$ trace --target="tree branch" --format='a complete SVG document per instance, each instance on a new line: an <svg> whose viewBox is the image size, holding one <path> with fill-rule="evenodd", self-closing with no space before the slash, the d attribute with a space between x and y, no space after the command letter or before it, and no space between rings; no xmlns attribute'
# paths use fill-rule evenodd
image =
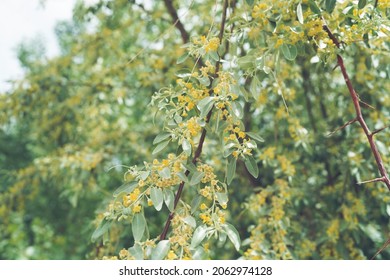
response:
<svg viewBox="0 0 390 280"><path fill-rule="evenodd" d="M186 182L182 181L179 186L178 190L175 196L174 205L174 209L169 215L166 222L163 230L160 236L160 240L166 239L170 226L172 220L174 216L174 212L180 199L185 183ZM197 148L194 153L192 160L192 164L196 164L199 159L201 155L207 131L203 128L199 142ZM225 0L222 11L222 19L218 38L222 44L223 35L225 30L226 18L229 0ZM221 58L216 64L216 68L215 72L217 76L221 65ZM209 123L212 115L213 107L207 115L205 122ZM184 174L188 177L191 171L187 170ZM165 3L172 2L168 0L164 0ZM212 89L212 85L210 85L209 88L210 92Z"/></svg>
<svg viewBox="0 0 390 280"><path fill-rule="evenodd" d="M177 11L173 5L173 1L171 0L164 0L165 5L168 11L172 18L173 22L173 23L175 26L180 32L183 42L183 43L187 43L189 40L189 35L187 31L185 29L182 23L178 17Z"/></svg>
<svg viewBox="0 0 390 280"><path fill-rule="evenodd" d="M337 54L337 62L340 67L343 76L346 84L348 88L355 110L356 114L356 119L359 123L363 130L369 142L372 153L374 156L379 172L382 177L382 181L385 183L390 191L390 180L386 170L382 159L375 142L373 138L374 134L370 131L362 114L361 110L359 97L354 88L346 70L343 59L341 55ZM340 47L340 43L338 40L330 30L326 24L324 24L323 28L328 35L328 36L339 49ZM376 134L380 131L375 131Z"/></svg>

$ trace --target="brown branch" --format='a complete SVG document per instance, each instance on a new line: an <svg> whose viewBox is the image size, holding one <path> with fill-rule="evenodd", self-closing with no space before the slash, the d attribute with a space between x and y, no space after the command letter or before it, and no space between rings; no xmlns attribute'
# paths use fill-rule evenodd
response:
<svg viewBox="0 0 390 280"><path fill-rule="evenodd" d="M176 10L174 6L173 5L173 1L171 0L164 0L165 5L168 11L172 18L173 22L173 23L180 33L183 41L183 43L187 43L189 40L189 35L187 31L185 29L182 23L179 18Z"/></svg>
<svg viewBox="0 0 390 280"><path fill-rule="evenodd" d="M390 180L386 170L382 159L378 149L375 142L373 138L374 134L370 131L362 114L359 97L354 88L346 70L345 65L343 59L341 55L337 54L337 62L340 67L343 76L346 84L348 88L355 110L356 114L356 119L359 123L363 130L369 142L372 153L374 156L379 172L383 179L381 180L385 183L390 191ZM325 23L322 28L325 30L329 37L338 48L340 48L340 43L339 41L330 30Z"/></svg>
<svg viewBox="0 0 390 280"><path fill-rule="evenodd" d="M390 237L383 245L375 254L371 259L371 260L375 259L375 257L388 247L390 244Z"/></svg>
<svg viewBox="0 0 390 280"><path fill-rule="evenodd" d="M352 124L356 122L357 120L357 118L355 118L352 120L347 122L343 125L340 127L339 127L327 135L329 137L336 133L337 132Z"/></svg>
<svg viewBox="0 0 390 280"><path fill-rule="evenodd" d="M185 183L186 182L182 181L179 186L178 190L175 196L174 205L174 209L169 215L167 219L163 230L160 236L160 240L166 239L170 226L172 220L174 216L174 212L180 199ZM201 155L207 131L205 128L203 128L199 142L197 148L194 153L192 160L192 164L196 164L199 159ZM226 18L229 0L225 0L222 11L222 18L221 25L218 38L222 43L223 35L225 30ZM221 58L216 64L216 68L215 72L217 76L221 65ZM213 107L207 115L205 122L209 123L212 115ZM184 174L188 177L191 171L187 170ZM209 89L211 92L211 85L210 83ZM163 2L169 2L171 1L165 0Z"/></svg>

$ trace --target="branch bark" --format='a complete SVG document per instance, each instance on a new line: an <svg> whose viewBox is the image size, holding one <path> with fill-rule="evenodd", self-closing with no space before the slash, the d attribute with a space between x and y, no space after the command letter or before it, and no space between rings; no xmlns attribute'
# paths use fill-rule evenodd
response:
<svg viewBox="0 0 390 280"><path fill-rule="evenodd" d="M376 131L372 132L370 131L362 114L359 97L355 90L346 70L345 65L343 59L341 55L337 54L337 63L340 68L351 97L355 109L356 115L356 119L362 128L369 142L372 153L374 156L381 178L375 179L371 181L380 181L384 182L390 191L390 180L382 159L378 149L374 140L374 135L380 131ZM324 24L323 27L328 36L339 49L340 47L340 43L334 35L326 24Z"/></svg>
<svg viewBox="0 0 390 280"><path fill-rule="evenodd" d="M180 20L178 16L177 12L174 6L173 5L173 1L171 0L164 0L165 5L168 11L172 18L173 22L173 23L175 26L179 31L181 35L183 43L187 43L189 40L189 35L184 26Z"/></svg>

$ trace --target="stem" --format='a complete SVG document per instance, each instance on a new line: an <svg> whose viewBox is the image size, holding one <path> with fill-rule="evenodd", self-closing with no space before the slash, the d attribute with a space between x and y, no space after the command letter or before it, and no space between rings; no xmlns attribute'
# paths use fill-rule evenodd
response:
<svg viewBox="0 0 390 280"><path fill-rule="evenodd" d="M373 138L375 134L370 131L362 114L358 95L354 89L351 81L346 70L343 59L338 53L337 58L337 62L340 67L343 76L353 102L356 114L356 119L359 123L363 130L369 142L372 153L374 156L379 172L382 177L381 181L385 183L390 191L390 180L384 165L380 154ZM323 25L323 29L325 30L329 37L338 48L340 48L340 43L338 40L330 30L327 25Z"/></svg>
<svg viewBox="0 0 390 280"><path fill-rule="evenodd" d="M175 26L180 32L182 39L183 43L187 43L189 40L189 35L187 31L185 29L182 23L178 17L177 11L176 10L173 5L172 0L164 0L165 5L168 11L171 16Z"/></svg>
<svg viewBox="0 0 390 280"><path fill-rule="evenodd" d="M174 216L174 212L180 199L185 183L186 182L182 181L179 186L178 190L175 196L174 205L174 209L169 215L167 219L163 230L160 236L160 240L166 239L170 226L172 220ZM196 164L201 155L207 132L205 128L203 128L199 142L197 148L194 153L192 160L192 164ZM226 18L229 0L225 0L222 11L222 19L218 38L222 44L223 35L225 30ZM212 108L206 117L205 123L209 123L212 115L213 110ZM219 70L221 66L221 59L216 64L216 68L215 73L218 75ZM187 170L184 174L188 177L191 171ZM210 92L212 90L210 84L209 88ZM164 2L171 2L168 0L164 0Z"/></svg>

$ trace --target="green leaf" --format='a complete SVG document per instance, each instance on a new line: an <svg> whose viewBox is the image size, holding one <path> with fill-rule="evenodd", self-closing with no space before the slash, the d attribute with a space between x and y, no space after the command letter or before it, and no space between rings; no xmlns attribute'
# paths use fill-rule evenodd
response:
<svg viewBox="0 0 390 280"><path fill-rule="evenodd" d="M134 239L137 242L141 240L145 231L146 225L146 221L144 215L141 213L136 213L133 218L132 221L132 231Z"/></svg>
<svg viewBox="0 0 390 280"><path fill-rule="evenodd" d="M297 6L297 15L298 21L302 24L304 24L304 19L303 15L302 6L300 2Z"/></svg>
<svg viewBox="0 0 390 280"><path fill-rule="evenodd" d="M191 216L188 216L184 218L183 221L187 224L194 228L196 227L196 222L195 218Z"/></svg>
<svg viewBox="0 0 390 280"><path fill-rule="evenodd" d="M190 247L194 249L203 241L207 234L207 227L204 225L202 225L195 229L195 230L193 234Z"/></svg>
<svg viewBox="0 0 390 280"><path fill-rule="evenodd" d="M137 187L138 183L139 182L127 182L123 184L118 188L114 191L113 196L116 197L122 193L130 193Z"/></svg>
<svg viewBox="0 0 390 280"><path fill-rule="evenodd" d="M133 257L137 260L143 260L144 258L144 254L142 248L139 244L135 244L133 247L129 248L129 251Z"/></svg>
<svg viewBox="0 0 390 280"><path fill-rule="evenodd" d="M151 255L151 259L154 260L161 260L165 258L165 257L168 253L170 248L170 244L169 240L161 240L153 250Z"/></svg>
<svg viewBox="0 0 390 280"><path fill-rule="evenodd" d="M250 6L252 6L254 4L254 0L246 0L246 3Z"/></svg>
<svg viewBox="0 0 390 280"><path fill-rule="evenodd" d="M94 242L105 233L108 231L112 223L112 221L109 221L105 219L103 219L100 223L98 227L96 228L91 237L91 241Z"/></svg>
<svg viewBox="0 0 390 280"><path fill-rule="evenodd" d="M242 119L243 115L243 108L240 102L238 102L234 101L233 103L232 101L232 109L233 113L237 118Z"/></svg>
<svg viewBox="0 0 390 280"><path fill-rule="evenodd" d="M200 247L197 247L194 253L192 253L192 259L195 260L205 260L207 258L207 254L202 246L198 246Z"/></svg>
<svg viewBox="0 0 390 280"><path fill-rule="evenodd" d="M184 152L185 152L187 156L190 156L192 151L192 147L190 143L187 139L184 139L182 143L182 147Z"/></svg>
<svg viewBox="0 0 390 280"><path fill-rule="evenodd" d="M188 181L188 177L186 176L184 172L179 172L175 174L184 182L187 183L190 181Z"/></svg>
<svg viewBox="0 0 390 280"><path fill-rule="evenodd" d="M158 172L161 178L162 177L164 179L169 179L171 177L170 168L168 167L164 167L163 169L158 171Z"/></svg>
<svg viewBox="0 0 390 280"><path fill-rule="evenodd" d="M164 189L163 193L164 195L164 201L168 209L172 212L174 209L174 194L172 190L168 189Z"/></svg>
<svg viewBox="0 0 390 280"><path fill-rule="evenodd" d="M254 65L255 61L256 61L254 56L252 55L248 55L241 57L237 59L237 63L240 67L240 68L244 70L247 69L254 67Z"/></svg>
<svg viewBox="0 0 390 280"><path fill-rule="evenodd" d="M260 92L259 91L260 86L260 82L256 76L254 76L251 83L250 87L250 91L255 100L258 100Z"/></svg>
<svg viewBox="0 0 390 280"><path fill-rule="evenodd" d="M219 203L222 205L223 204L227 204L228 200L228 195L226 193L216 192L215 194Z"/></svg>
<svg viewBox="0 0 390 280"><path fill-rule="evenodd" d="M201 77L199 79L198 77L198 81L201 82L199 83L205 86L209 86L211 82L209 77Z"/></svg>
<svg viewBox="0 0 390 280"><path fill-rule="evenodd" d="M257 164L255 160L252 156L247 156L244 162L246 167L248 171L253 177L257 178L259 172Z"/></svg>
<svg viewBox="0 0 390 280"><path fill-rule="evenodd" d="M218 61L219 60L219 56L217 52L216 51L212 51L208 53L210 56L214 61Z"/></svg>
<svg viewBox="0 0 390 280"><path fill-rule="evenodd" d="M366 0L359 0L358 5L358 9L362 9L366 6L367 2Z"/></svg>
<svg viewBox="0 0 390 280"><path fill-rule="evenodd" d="M153 155L158 153L162 151L165 147L166 148L170 141L171 140L169 140L159 143L153 151L152 153Z"/></svg>
<svg viewBox="0 0 390 280"><path fill-rule="evenodd" d="M259 142L264 142L264 139L257 134L252 132L246 132L247 135L251 138Z"/></svg>
<svg viewBox="0 0 390 280"><path fill-rule="evenodd" d="M318 6L315 2L314 0L308 0L310 9L312 10L312 12L318 15L321 15L321 11Z"/></svg>
<svg viewBox="0 0 390 280"><path fill-rule="evenodd" d="M233 157L229 157L227 166L226 175L227 184L230 184L232 181L235 175L236 169L236 163L237 159L236 158L232 156Z"/></svg>
<svg viewBox="0 0 390 280"><path fill-rule="evenodd" d="M201 203L202 199L203 198L199 195L198 195L194 197L191 203L191 214L192 214L197 211L198 208Z"/></svg>
<svg viewBox="0 0 390 280"><path fill-rule="evenodd" d="M196 171L196 173L195 171L191 177L190 181L190 185L192 186L197 185L201 180L204 176L204 172L202 172Z"/></svg>
<svg viewBox="0 0 390 280"><path fill-rule="evenodd" d="M200 111L200 118L202 118L206 117L208 113L209 113L212 108L214 104L214 98L209 96L203 99L199 102L197 106Z"/></svg>
<svg viewBox="0 0 390 280"><path fill-rule="evenodd" d="M233 244L236 250L238 251L240 247L241 243L240 237L238 232L233 225L227 223L223 225L223 227L228 237Z"/></svg>
<svg viewBox="0 0 390 280"><path fill-rule="evenodd" d="M325 2L325 6L326 10L329 14L333 12L334 9L336 4L336 0L326 0Z"/></svg>
<svg viewBox="0 0 390 280"><path fill-rule="evenodd" d="M190 54L186 53L182 55L178 58L176 63L179 64L180 64L186 61L189 56L189 55Z"/></svg>
<svg viewBox="0 0 390 280"><path fill-rule="evenodd" d="M284 56L287 60L291 60L291 61L295 59L297 55L297 49L295 45L288 44L284 44L280 47Z"/></svg>
<svg viewBox="0 0 390 280"><path fill-rule="evenodd" d="M171 133L167 132L163 132L159 134L155 137L155 138L153 142L153 145L157 144L165 140L171 136Z"/></svg>
<svg viewBox="0 0 390 280"><path fill-rule="evenodd" d="M164 199L163 192L161 189L162 188L154 187L152 189L151 187L150 197L156 210L159 211L161 210L163 203Z"/></svg>

